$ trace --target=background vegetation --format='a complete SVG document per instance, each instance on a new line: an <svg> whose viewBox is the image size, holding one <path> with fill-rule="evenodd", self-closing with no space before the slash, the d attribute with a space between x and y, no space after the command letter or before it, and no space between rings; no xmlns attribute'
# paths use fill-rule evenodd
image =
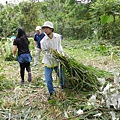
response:
<svg viewBox="0 0 120 120"><path fill-rule="evenodd" d="M55 32L57 32L63 35L63 37L70 37L76 39L95 38L97 41L97 39L102 40L106 39L109 40L114 43L119 44L120 21L120 11L119 13L120 5L120 1L118 0L91 0L93 1L87 4L82 4L79 2L74 1L76 0L44 0L44 2L22 2L17 5L11 4L6 4L4 7L1 3L0 8L0 36L8 37L14 35L12 34L16 34L16 29L21 26L21 27L25 28L28 33L34 31L37 25L41 25L42 26L45 21L48 20L53 22L54 24Z"/></svg>

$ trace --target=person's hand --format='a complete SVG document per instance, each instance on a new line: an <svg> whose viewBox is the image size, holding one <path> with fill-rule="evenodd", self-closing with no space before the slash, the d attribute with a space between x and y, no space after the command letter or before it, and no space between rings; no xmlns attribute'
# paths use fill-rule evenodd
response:
<svg viewBox="0 0 120 120"><path fill-rule="evenodd" d="M13 58L16 58L15 54L14 56L13 54Z"/></svg>
<svg viewBox="0 0 120 120"><path fill-rule="evenodd" d="M62 52L62 54L65 58L66 57L68 56L69 55L64 52Z"/></svg>
<svg viewBox="0 0 120 120"><path fill-rule="evenodd" d="M37 46L35 46L34 48L36 51L37 47Z"/></svg>

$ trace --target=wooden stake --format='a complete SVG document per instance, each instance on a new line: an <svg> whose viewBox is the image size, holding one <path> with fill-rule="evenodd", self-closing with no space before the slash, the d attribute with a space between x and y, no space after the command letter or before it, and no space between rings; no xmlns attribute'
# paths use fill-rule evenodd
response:
<svg viewBox="0 0 120 120"><path fill-rule="evenodd" d="M115 53L111 52L111 61L115 60L114 59L114 54Z"/></svg>

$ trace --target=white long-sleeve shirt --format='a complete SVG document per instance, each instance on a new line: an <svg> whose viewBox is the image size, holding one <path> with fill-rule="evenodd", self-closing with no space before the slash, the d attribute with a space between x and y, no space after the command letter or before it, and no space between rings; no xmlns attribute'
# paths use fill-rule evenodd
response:
<svg viewBox="0 0 120 120"><path fill-rule="evenodd" d="M44 65L48 67L53 67L58 66L58 62L52 55L51 53L50 55L50 50L53 49L58 51L59 52L63 52L63 49L61 45L61 36L59 34L55 33L53 33L53 37L51 40L46 34L45 36L41 41L41 48L44 55L42 61L42 63L46 64Z"/></svg>

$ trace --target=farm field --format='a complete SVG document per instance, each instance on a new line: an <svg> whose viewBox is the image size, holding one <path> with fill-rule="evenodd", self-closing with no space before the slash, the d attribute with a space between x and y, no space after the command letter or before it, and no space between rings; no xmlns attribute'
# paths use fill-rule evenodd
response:
<svg viewBox="0 0 120 120"><path fill-rule="evenodd" d="M44 77L43 66L41 62L42 58L42 52L40 56L40 61L37 67L33 67L33 61L31 62L32 76L32 81L30 84L27 80L27 72L25 76L26 80L24 85L20 85L19 65L17 61L5 61L3 54L5 54L1 52L0 63L0 116L0 120L80 120L90 120L90 119L94 120L98 119L99 120L111 120L113 116L112 116L115 112L116 118L120 118L119 110L120 108L120 103L118 107L107 108L106 101L101 102L104 97L99 92L93 93L92 91L86 92L80 91L79 93L71 89L59 89L59 81L54 72L53 76L54 80L54 84L57 91L57 96L48 102L47 99L48 94L46 86ZM99 43L95 41L93 42L89 40L67 40L63 39L62 43L64 51L71 57L75 58L78 62L87 66L91 66L99 70L103 70L101 74L101 80L103 79L109 83L113 84L116 91L120 89L119 84L115 86L114 82L115 78L114 73L118 73L117 74L120 80L120 47L118 46L112 45L106 41ZM97 97L96 100L89 105L89 98L96 93ZM30 49L33 57L34 55L33 39L30 39ZM113 51L114 55L112 57L111 54ZM81 109L82 113L79 113Z"/></svg>

